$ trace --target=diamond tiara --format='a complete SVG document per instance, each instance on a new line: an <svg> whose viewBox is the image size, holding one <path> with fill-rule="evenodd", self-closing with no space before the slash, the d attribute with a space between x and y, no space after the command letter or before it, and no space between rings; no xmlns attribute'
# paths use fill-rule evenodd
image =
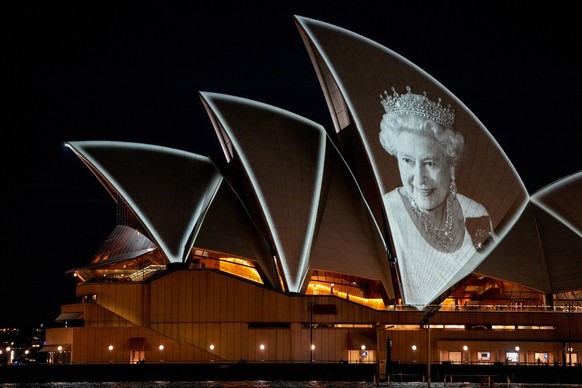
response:
<svg viewBox="0 0 582 388"><path fill-rule="evenodd" d="M392 87L393 94L389 96L388 92L384 91L385 97L381 95L381 101L386 113L393 113L413 114L433 120L439 124L452 129L454 128L455 113L450 105L446 106L441 105L441 98L436 102L428 99L425 92L421 95L411 93L411 88L407 86L407 93L402 95L397 93L394 87Z"/></svg>

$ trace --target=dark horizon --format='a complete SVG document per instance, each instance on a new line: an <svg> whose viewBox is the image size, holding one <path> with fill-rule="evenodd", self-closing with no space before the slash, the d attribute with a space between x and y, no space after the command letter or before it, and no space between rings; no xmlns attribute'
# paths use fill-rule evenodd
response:
<svg viewBox="0 0 582 388"><path fill-rule="evenodd" d="M570 116L578 112L582 77L579 67L582 48L577 29L582 13L582 4L523 5L485 2L430 4L420 2L392 3L338 1L258 3L249 8L220 1L203 5L120 6L35 3L4 5L4 84L8 86L2 117L5 137L2 202L4 242L8 248L0 278L0 327L34 327L41 323L53 328L62 304L75 303L75 283L65 272L88 263L115 225L116 204L82 162L63 144L68 141L109 140L145 143L176 148L209 156L221 164L224 159L213 129L197 94L202 91L230 94L280 107L331 128L329 113L314 70L294 22L293 14L317 19L357 33L395 51L419 66L454 94L475 114L507 154L530 194L562 178L581 170L579 128Z"/></svg>

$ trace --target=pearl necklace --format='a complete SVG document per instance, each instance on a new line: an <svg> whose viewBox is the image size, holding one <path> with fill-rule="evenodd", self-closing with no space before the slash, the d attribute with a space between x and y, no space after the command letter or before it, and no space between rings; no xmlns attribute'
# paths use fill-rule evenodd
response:
<svg viewBox="0 0 582 388"><path fill-rule="evenodd" d="M453 240L452 230L453 226L452 204L448 196L447 198L446 211L446 219L444 227L440 229L435 226L425 213L421 211L413 198L409 196L410 203L414 212L420 221L425 232L434 237L437 243L446 251L448 251L449 247Z"/></svg>

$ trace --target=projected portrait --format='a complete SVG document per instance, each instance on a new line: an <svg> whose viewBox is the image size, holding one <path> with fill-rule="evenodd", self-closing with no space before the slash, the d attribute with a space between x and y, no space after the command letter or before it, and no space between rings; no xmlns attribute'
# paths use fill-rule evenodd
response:
<svg viewBox="0 0 582 388"><path fill-rule="evenodd" d="M408 86L407 92L401 95L392 87L392 94L385 93L380 102L385 110L380 123L379 141L386 152L396 158L401 185L383 195L383 200L396 250L407 304L426 305L438 296L440 285L449 284L451 279L471 258L485 247L493 232L492 224L487 209L479 203L457 191L456 173L465 154L465 143L463 135L455 131L455 112L450 107L429 99L425 94L414 94Z"/></svg>

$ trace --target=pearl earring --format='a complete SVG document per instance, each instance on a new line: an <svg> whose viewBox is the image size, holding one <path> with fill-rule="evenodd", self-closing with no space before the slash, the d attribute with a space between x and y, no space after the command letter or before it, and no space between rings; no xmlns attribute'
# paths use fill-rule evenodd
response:
<svg viewBox="0 0 582 388"><path fill-rule="evenodd" d="M451 178L449 186L449 190L452 195L455 196L456 196L457 191L457 187L455 177L455 171L454 167L451 167Z"/></svg>

